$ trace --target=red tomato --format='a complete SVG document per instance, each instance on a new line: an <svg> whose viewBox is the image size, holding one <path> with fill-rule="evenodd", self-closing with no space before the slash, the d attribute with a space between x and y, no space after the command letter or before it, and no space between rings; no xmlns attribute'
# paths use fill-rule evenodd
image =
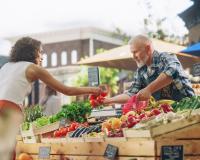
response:
<svg viewBox="0 0 200 160"><path fill-rule="evenodd" d="M97 100L99 103L103 103L103 101L105 98L104 97L100 95L100 96L97 97Z"/></svg>
<svg viewBox="0 0 200 160"><path fill-rule="evenodd" d="M75 127L75 131L79 126L79 124L78 123Z"/></svg>
<svg viewBox="0 0 200 160"><path fill-rule="evenodd" d="M90 100L90 103L93 108L97 106L98 104L99 103L95 100Z"/></svg>
<svg viewBox="0 0 200 160"><path fill-rule="evenodd" d="M107 96L107 92L104 91L99 94L104 97Z"/></svg>
<svg viewBox="0 0 200 160"><path fill-rule="evenodd" d="M74 129L75 130L77 124L75 122L71 124L70 127Z"/></svg>
<svg viewBox="0 0 200 160"><path fill-rule="evenodd" d="M89 96L90 101L91 100L96 99L97 96L92 94L92 95Z"/></svg>
<svg viewBox="0 0 200 160"><path fill-rule="evenodd" d="M54 133L54 137L61 137L61 132L58 130L57 129Z"/></svg>
<svg viewBox="0 0 200 160"><path fill-rule="evenodd" d="M70 126L68 129L68 132L70 132L74 131L74 128Z"/></svg>
<svg viewBox="0 0 200 160"><path fill-rule="evenodd" d="M61 132L64 137L67 133L68 132L66 127L64 128L63 128Z"/></svg>

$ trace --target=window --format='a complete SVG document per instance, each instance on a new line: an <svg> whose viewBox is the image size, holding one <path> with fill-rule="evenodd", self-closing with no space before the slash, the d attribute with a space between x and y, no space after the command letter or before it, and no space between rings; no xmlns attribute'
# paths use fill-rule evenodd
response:
<svg viewBox="0 0 200 160"><path fill-rule="evenodd" d="M42 56L43 58L42 65L43 67L47 67L48 62L47 59L47 54L44 53Z"/></svg>
<svg viewBox="0 0 200 160"><path fill-rule="evenodd" d="M66 65L67 63L67 52L65 51L64 50L61 54L61 65Z"/></svg>
<svg viewBox="0 0 200 160"><path fill-rule="evenodd" d="M57 64L57 53L55 52L54 51L51 55L51 64L52 66L56 66Z"/></svg>
<svg viewBox="0 0 200 160"><path fill-rule="evenodd" d="M72 64L76 63L77 61L77 51L75 50L74 49L71 53L71 58L72 56L71 60Z"/></svg>

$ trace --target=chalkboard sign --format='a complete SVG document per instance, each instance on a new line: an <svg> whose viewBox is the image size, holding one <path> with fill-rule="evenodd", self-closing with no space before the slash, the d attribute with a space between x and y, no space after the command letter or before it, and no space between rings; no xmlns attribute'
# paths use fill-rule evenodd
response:
<svg viewBox="0 0 200 160"><path fill-rule="evenodd" d="M200 76L200 63L196 63L198 64L194 64L192 70L193 77L194 76Z"/></svg>
<svg viewBox="0 0 200 160"><path fill-rule="evenodd" d="M104 157L111 160L115 160L118 153L118 147L114 146L110 144L108 144L104 153Z"/></svg>
<svg viewBox="0 0 200 160"><path fill-rule="evenodd" d="M41 146L39 149L39 159L50 159L50 154L51 148L48 146Z"/></svg>
<svg viewBox="0 0 200 160"><path fill-rule="evenodd" d="M162 146L161 150L161 154L162 158L161 160L183 160L184 157L183 154L184 156L183 151L183 146L181 145L175 145L173 146Z"/></svg>
<svg viewBox="0 0 200 160"><path fill-rule="evenodd" d="M97 67L91 67L89 68L88 69L88 76L89 86L99 86L100 82L99 73L99 68Z"/></svg>

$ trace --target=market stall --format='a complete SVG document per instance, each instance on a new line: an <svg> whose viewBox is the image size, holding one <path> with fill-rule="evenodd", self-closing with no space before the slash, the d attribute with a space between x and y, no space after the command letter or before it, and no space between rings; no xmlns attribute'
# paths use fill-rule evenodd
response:
<svg viewBox="0 0 200 160"><path fill-rule="evenodd" d="M63 107L62 111L55 115L48 117L43 116L30 123L23 122L21 129L21 135L17 137L17 144L16 148L17 160L24 153L28 154L33 159L53 159L57 160L64 159L82 160L89 159L94 160L113 159L128 160L132 159L141 160L156 160L162 158L173 160L177 159L196 160L200 157L200 134L200 97L196 96L189 98L183 98L180 102L176 102L169 100L154 101L153 96L147 106L142 103L137 104L134 102L124 105L131 105L136 108L135 111L123 109L123 116L113 117L109 117L105 120L95 121L96 117L85 117L90 111L86 109L99 107L87 102L74 103ZM80 105L84 110L82 115L80 112ZM76 109L77 114L73 116L73 109Z"/></svg>
<svg viewBox="0 0 200 160"><path fill-rule="evenodd" d="M137 65L133 60L132 54L131 56L129 45L123 45L125 46L118 47L104 52L100 54L94 55L94 56L83 59L82 60L78 62L78 64L83 65L96 66L107 67L123 69L130 70L135 70L137 69ZM185 69L188 68L192 68L193 64L199 62L200 60L200 58L195 56L189 55L190 54L178 53L185 48L183 47L185 46L181 46L171 43L170 43L155 39L152 39L153 45L154 43L154 48L160 52L168 52L175 53L183 66Z"/></svg>

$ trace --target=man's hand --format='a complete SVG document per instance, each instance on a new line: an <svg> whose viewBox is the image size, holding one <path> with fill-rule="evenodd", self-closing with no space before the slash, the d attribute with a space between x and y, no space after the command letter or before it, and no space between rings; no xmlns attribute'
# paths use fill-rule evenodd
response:
<svg viewBox="0 0 200 160"><path fill-rule="evenodd" d="M105 98L103 101L103 105L108 106L108 105L112 105L114 103L110 101L113 99L109 98Z"/></svg>
<svg viewBox="0 0 200 160"><path fill-rule="evenodd" d="M137 100L140 101L145 101L149 100L152 94L148 88L147 87L141 90L137 93Z"/></svg>

